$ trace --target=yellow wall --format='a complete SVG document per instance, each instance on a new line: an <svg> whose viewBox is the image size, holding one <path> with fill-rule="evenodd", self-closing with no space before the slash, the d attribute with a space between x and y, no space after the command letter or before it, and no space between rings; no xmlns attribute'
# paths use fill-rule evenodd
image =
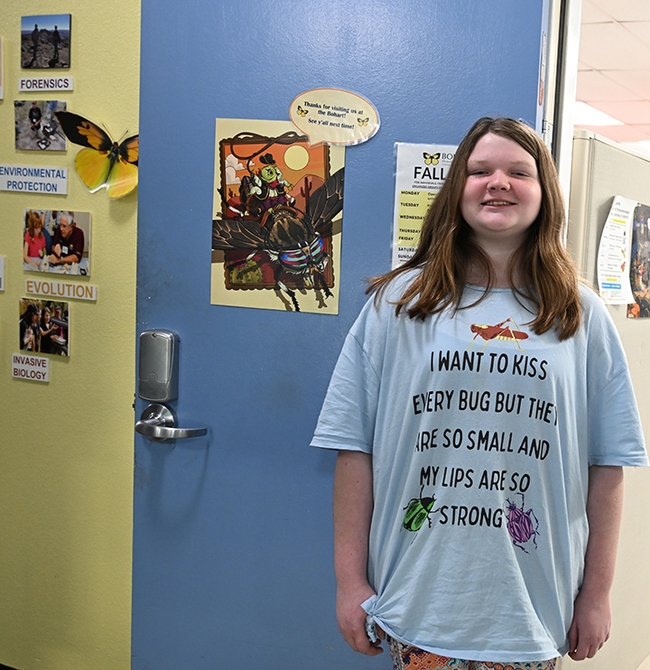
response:
<svg viewBox="0 0 650 670"><path fill-rule="evenodd" d="M0 103L0 164L64 166L70 169L68 197L0 192L0 255L6 256L6 291L0 294L0 590L0 663L24 670L39 668L47 670L120 670L130 668L134 354L135 325L136 195L110 203L104 191L90 195L74 171L74 157L79 147L69 144L67 153L15 151L13 99L59 99L68 101L68 108L104 125L116 136L138 130L140 2L136 0L50 2L3 0L0 15L0 34L5 40L5 98ZM22 211L29 208L68 209L92 212L91 284L98 287L98 302L71 301L71 358L51 357L49 385L11 379L11 355L18 352L18 301L24 294L25 277L42 278L22 271ZM74 76L75 91L50 94L18 93L18 76L48 76L49 70L21 70L19 59L20 19L22 15L72 13L72 67L66 73Z"/></svg>

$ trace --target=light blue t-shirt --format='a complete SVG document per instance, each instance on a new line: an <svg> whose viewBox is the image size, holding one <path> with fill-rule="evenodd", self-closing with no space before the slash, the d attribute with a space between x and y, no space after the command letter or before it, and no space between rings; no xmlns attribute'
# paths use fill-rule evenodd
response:
<svg viewBox="0 0 650 670"><path fill-rule="evenodd" d="M396 312L389 300L400 296L411 275L392 286L377 307L369 300L349 333L332 378L311 445L316 447L372 453L374 504L369 542L369 581L378 594L363 605L381 627L398 640L444 656L496 662L545 660L565 654L574 601L581 583L588 532L586 509L589 465L648 465L642 432L622 345L606 308L592 290L582 287L583 322L576 336L560 342L554 331L537 336L528 325L533 318L508 289L494 289L479 305L418 320ZM467 287L463 304L473 303L485 289Z"/></svg>

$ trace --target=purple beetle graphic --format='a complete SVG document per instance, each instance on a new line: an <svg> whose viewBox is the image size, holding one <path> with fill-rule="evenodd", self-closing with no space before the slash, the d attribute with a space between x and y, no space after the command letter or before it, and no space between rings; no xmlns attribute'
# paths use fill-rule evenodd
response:
<svg viewBox="0 0 650 670"><path fill-rule="evenodd" d="M522 492L517 493L521 498L521 508L509 499L506 499L505 506L505 512L507 520L507 529L513 541L513 544L521 549L526 553L531 553L522 545L532 539L536 550L537 546L536 538L539 534L539 521L532 509L524 510L524 496Z"/></svg>

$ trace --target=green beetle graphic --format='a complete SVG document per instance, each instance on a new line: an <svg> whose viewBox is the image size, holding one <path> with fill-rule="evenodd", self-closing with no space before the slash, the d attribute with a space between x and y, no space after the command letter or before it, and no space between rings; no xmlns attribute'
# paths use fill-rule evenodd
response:
<svg viewBox="0 0 650 670"><path fill-rule="evenodd" d="M422 497L424 486L420 490L420 497L411 499L407 505L403 508L406 512L402 526L410 532L416 532L420 530L426 519L429 523L430 528L431 524L430 514L434 511L433 508L436 500L434 494L430 497Z"/></svg>

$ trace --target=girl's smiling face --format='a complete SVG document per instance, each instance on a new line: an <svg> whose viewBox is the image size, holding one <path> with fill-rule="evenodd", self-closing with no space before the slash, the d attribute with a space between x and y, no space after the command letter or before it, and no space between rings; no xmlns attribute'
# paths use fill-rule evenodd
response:
<svg viewBox="0 0 650 670"><path fill-rule="evenodd" d="M479 139L468 160L467 167L467 179L460 205L463 218L472 229L479 246L494 246L502 243L510 248L520 246L527 230L537 217L542 203L542 192L535 159L515 141L500 135L489 133Z"/></svg>

